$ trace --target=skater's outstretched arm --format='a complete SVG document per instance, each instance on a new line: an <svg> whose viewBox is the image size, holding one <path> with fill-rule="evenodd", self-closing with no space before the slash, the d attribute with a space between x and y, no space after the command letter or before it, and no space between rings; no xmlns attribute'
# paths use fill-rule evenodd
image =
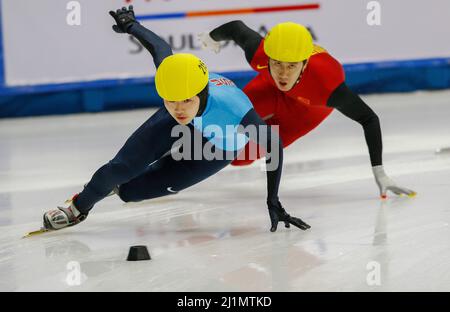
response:
<svg viewBox="0 0 450 312"><path fill-rule="evenodd" d="M250 140L254 141L266 149L266 164L268 196L267 201L275 205L278 201L278 191L281 178L283 163L283 148L281 139L275 131L261 119L254 109L252 109L242 118L241 125L245 127L256 126L257 136L253 139L250 135Z"/></svg>
<svg viewBox="0 0 450 312"><path fill-rule="evenodd" d="M262 146L266 149L266 161L267 183L267 203L271 220L271 231L274 232L277 228L278 222L284 222L286 227L289 227L289 224L296 226L303 230L310 228L310 226L298 218L289 216L279 201L278 194L279 186L281 178L283 162L283 147L281 139L277 133L261 119L254 109L251 109L244 117L241 122L241 125L245 128L252 126L256 126L256 130L257 138L249 138Z"/></svg>
<svg viewBox="0 0 450 312"><path fill-rule="evenodd" d="M367 145L369 149L370 158L372 166L382 165L382 136L379 118L373 110L356 94L351 91L345 83L343 83L337 87L331 95L328 101L327 106L335 108L349 118L359 123L363 128Z"/></svg>
<svg viewBox="0 0 450 312"><path fill-rule="evenodd" d="M110 15L116 20L117 25L113 25L113 30L118 33L129 33L139 40L140 43L150 52L153 58L156 69L166 57L173 54L172 50L169 44L152 31L139 24L136 19L134 13L133 6L130 5L128 9L125 7L116 11L110 11Z"/></svg>
<svg viewBox="0 0 450 312"><path fill-rule="evenodd" d="M340 84L331 95L328 101L327 106L335 108L351 119L359 123L363 127L365 138L369 151L372 168L377 184L380 190L380 195L384 198L388 190L398 195L403 194L414 196L415 192L406 188L397 186L385 173L382 162L382 136L379 118L373 110L356 94L351 91L345 83Z"/></svg>
<svg viewBox="0 0 450 312"><path fill-rule="evenodd" d="M206 33L200 34L200 40L204 43L205 47L209 42L218 47L219 45L218 41L223 41L232 40L238 44L244 51L248 63L251 63L252 59L258 48L263 38L259 33L253 30L246 25L240 20L235 20L222 25L216 28L208 34ZM214 41L209 41L212 39Z"/></svg>

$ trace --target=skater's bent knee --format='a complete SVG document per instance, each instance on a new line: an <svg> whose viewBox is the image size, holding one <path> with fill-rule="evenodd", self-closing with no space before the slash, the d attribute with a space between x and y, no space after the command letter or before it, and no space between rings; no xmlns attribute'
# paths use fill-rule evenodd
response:
<svg viewBox="0 0 450 312"><path fill-rule="evenodd" d="M126 203L130 202L134 202L137 200L133 200L130 195L129 192L124 191L122 188L119 188L119 191L117 193L118 197L124 202Z"/></svg>

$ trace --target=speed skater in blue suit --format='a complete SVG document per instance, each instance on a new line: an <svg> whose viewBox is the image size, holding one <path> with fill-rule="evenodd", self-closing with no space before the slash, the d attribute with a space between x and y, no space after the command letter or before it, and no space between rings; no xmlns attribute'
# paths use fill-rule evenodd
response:
<svg viewBox="0 0 450 312"><path fill-rule="evenodd" d="M266 152L267 194L266 202L271 220L271 232L276 231L279 222L283 222L287 228L291 224L303 230L311 227L298 218L289 215L282 206L277 195L282 174L283 154L282 143L276 131L265 123L255 111L248 97L230 80L220 75L209 73L207 66L197 57L191 54L173 54L169 45L160 37L137 22L132 6L109 12L116 22L112 29L117 33L134 35L151 54L156 68L155 83L158 94L164 100L164 105L137 129L128 139L115 157L97 170L81 192L75 195L68 202L68 207L59 207L44 213L44 227L49 230L56 230L75 225L86 219L94 205L109 195L116 194L125 202L135 202L175 194L200 182L217 173L231 163L250 140L262 146Z"/></svg>

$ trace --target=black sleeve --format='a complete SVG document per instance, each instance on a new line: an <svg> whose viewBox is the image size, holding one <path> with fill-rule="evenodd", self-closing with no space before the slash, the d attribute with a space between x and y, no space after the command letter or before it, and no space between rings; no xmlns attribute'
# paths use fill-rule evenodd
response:
<svg viewBox="0 0 450 312"><path fill-rule="evenodd" d="M378 116L374 112L358 95L354 93L347 87L345 83L343 83L337 87L328 100L327 106L335 108L346 116L362 125L368 147L372 166L382 165L382 136L380 124Z"/></svg>
<svg viewBox="0 0 450 312"><path fill-rule="evenodd" d="M153 57L154 63L157 69L165 57L172 55L173 53L170 45L157 35L148 29L138 23L134 23L130 28L129 33L139 40L140 43L150 52Z"/></svg>
<svg viewBox="0 0 450 312"><path fill-rule="evenodd" d="M278 191L281 178L283 163L283 147L281 139L277 133L261 119L254 109L251 109L244 117L241 122L241 125L245 127L252 125L256 126L256 130L257 137L253 139L250 135L250 140L254 141L266 149L266 162L267 184L267 202L276 205L278 202Z"/></svg>
<svg viewBox="0 0 450 312"><path fill-rule="evenodd" d="M261 35L247 26L242 22L242 21L238 20L229 22L216 28L212 31L210 33L211 38L217 41L229 40L233 40L235 42L244 50L247 61L251 63L252 59L258 48L263 38Z"/></svg>

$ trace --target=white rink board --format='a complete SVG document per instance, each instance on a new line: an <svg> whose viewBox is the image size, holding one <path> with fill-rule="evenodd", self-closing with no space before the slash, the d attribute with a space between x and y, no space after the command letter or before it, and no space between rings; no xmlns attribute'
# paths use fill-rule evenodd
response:
<svg viewBox="0 0 450 312"><path fill-rule="evenodd" d="M229 0L225 1L193 0L152 1L134 0L134 5L138 15L194 11L206 11L236 8L249 8L299 4L320 3L320 9L283 12L144 21L145 25L166 39L172 37L176 47L184 48L175 52L190 52L198 54L209 66L211 70L219 72L249 70L241 50L229 44L218 56L208 51L201 51L196 40L197 33L211 30L215 27L231 20L240 19L255 29L267 29L280 22L291 20L307 25L311 28L318 42L344 63L385 61L442 57L450 57L450 1L434 0L426 1L412 0L381 0L381 26L371 26L367 25L367 5L369 1L357 0L338 1L334 0L310 1L286 0L281 2L274 0ZM3 41L5 62L5 82L9 86L31 85L113 79L148 77L154 75L154 65L146 50L136 54L137 45L126 35L115 34L111 29L113 19L108 15L109 10L123 6L126 1L112 0L79 0L81 7L81 26L68 26L66 22L68 1L54 0L2 0Z"/></svg>

